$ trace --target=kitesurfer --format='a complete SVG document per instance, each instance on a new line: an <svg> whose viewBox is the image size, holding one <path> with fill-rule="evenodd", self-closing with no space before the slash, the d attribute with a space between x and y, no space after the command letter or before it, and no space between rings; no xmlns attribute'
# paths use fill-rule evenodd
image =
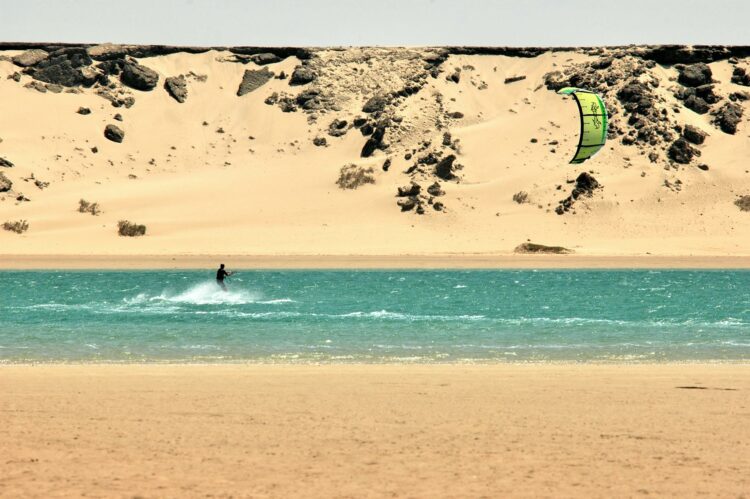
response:
<svg viewBox="0 0 750 499"><path fill-rule="evenodd" d="M225 278L234 274L232 272L225 270L225 264L221 263L216 275L216 281L219 286L224 292L228 291L226 286L224 282Z"/></svg>

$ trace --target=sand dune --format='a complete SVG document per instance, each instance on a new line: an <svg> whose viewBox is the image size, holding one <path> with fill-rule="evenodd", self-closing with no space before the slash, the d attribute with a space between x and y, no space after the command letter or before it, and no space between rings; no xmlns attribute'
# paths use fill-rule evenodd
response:
<svg viewBox="0 0 750 499"><path fill-rule="evenodd" d="M26 84L44 85L21 71L11 59L22 50L0 51L0 139L0 156L15 164L0 170L14 185L0 196L0 222L25 219L31 227L22 235L0 230L0 250L3 254L120 255L362 255L509 254L524 241L563 246L583 255L748 256L750 213L740 211L733 201L750 191L750 130L746 112L733 135L719 130L711 113L748 88L731 82L734 68L748 68L750 60L721 58L709 64L715 81L713 94L722 98L705 114L697 114L678 99L680 66L655 64L639 56L638 49L542 51L534 57L470 54L432 49L351 49L314 49L306 62L293 55L261 66L227 50L181 52L138 58L137 62L159 74L154 90L140 91L121 84L118 76L109 77L115 93L136 99L132 108L114 107L97 93L104 85L75 86L76 93L40 92ZM605 76L621 70L605 95L616 132L596 158L582 165L568 165L578 139L577 107L545 86L545 75L560 69L569 78L614 56L613 65L597 71ZM649 85L665 128L690 124L708 133L698 156L685 165L670 160L667 150L680 134L624 145L623 138L638 132L617 93L624 83L636 79ZM553 211L570 192L572 179L589 170L603 187L561 216ZM341 168L349 164L373 168L374 183L347 191L335 185ZM351 123L358 116L373 124L386 123L384 140L370 157L360 157L367 138ZM441 158L456 154L455 179L439 179L430 163L405 173L430 151ZM413 181L421 185L423 214L400 210L396 189ZM264 68L287 79L272 78L246 95L236 95L244 73ZM186 74L187 101L178 103L163 89L164 78ZM148 226L145 238L118 237L117 221L125 219ZM316 74L313 82L290 86L290 77L302 62ZM390 96L382 112L364 113L361 107L379 93ZM103 212L98 217L76 212L80 198L99 203ZM110 142L102 134L109 123L125 132L123 143ZM298 96L312 88L320 90L305 110ZM347 122L340 137L330 135L329 126L336 119ZM428 201L427 187L437 181L445 194ZM519 204L511 199L516 192L527 191L529 203ZM284 112L279 102L294 103L295 112ZM50 183L44 190L34 185L34 179ZM79 107L90 107L91 115L77 114ZM326 147L313 144L315 138L326 138ZM506 84L515 75L527 78ZM458 83L450 78L460 68Z"/></svg>

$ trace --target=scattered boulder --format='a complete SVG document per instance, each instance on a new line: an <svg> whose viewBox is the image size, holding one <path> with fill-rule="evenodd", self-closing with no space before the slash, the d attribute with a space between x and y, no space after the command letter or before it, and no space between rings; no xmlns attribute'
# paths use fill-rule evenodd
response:
<svg viewBox="0 0 750 499"><path fill-rule="evenodd" d="M575 179L575 186L571 193L571 195L561 201L554 211L559 215L561 215L570 210L576 200L583 196L590 197L593 195L594 190L601 187L598 181L592 175L587 172L583 172Z"/></svg>
<svg viewBox="0 0 750 499"><path fill-rule="evenodd" d="M368 113L372 113L376 112L383 111L387 104L388 104L388 100L385 95L380 94L374 96L367 100L362 109L363 112Z"/></svg>
<svg viewBox="0 0 750 499"><path fill-rule="evenodd" d="M748 74L746 69L741 67L735 67L731 78L731 82L738 85L745 86L750 86L750 74Z"/></svg>
<svg viewBox="0 0 750 499"><path fill-rule="evenodd" d="M160 76L153 70L134 61L126 61L120 74L120 78L123 84L140 91L149 91L156 87Z"/></svg>
<svg viewBox="0 0 750 499"><path fill-rule="evenodd" d="M383 140L385 133L385 127L377 127L373 132L363 147L361 153L361 157L369 157L373 154L376 149L383 148Z"/></svg>
<svg viewBox="0 0 750 499"><path fill-rule="evenodd" d="M120 113L116 113L113 117L113 119L114 119L121 122L123 121L123 117Z"/></svg>
<svg viewBox="0 0 750 499"><path fill-rule="evenodd" d="M685 86L694 87L711 83L712 79L712 72L710 67L706 64L701 62L685 66L678 67L679 74L678 78L678 82Z"/></svg>
<svg viewBox="0 0 750 499"><path fill-rule="evenodd" d="M685 99L684 104L688 109L690 109L699 114L703 114L707 113L710 109L710 107L706 101L702 98L695 95L691 95Z"/></svg>
<svg viewBox="0 0 750 499"><path fill-rule="evenodd" d="M527 192L525 191L520 191L515 194L514 194L512 198L515 203L521 204L528 203L529 201L529 197Z"/></svg>
<svg viewBox="0 0 750 499"><path fill-rule="evenodd" d="M464 115L462 112L456 111L454 112L452 112L448 113L448 116L453 119L461 119L465 116Z"/></svg>
<svg viewBox="0 0 750 499"><path fill-rule="evenodd" d="M700 151L692 147L686 138L681 137L674 141L668 150L668 157L677 163L684 164L688 164L696 156L700 155Z"/></svg>
<svg viewBox="0 0 750 499"><path fill-rule="evenodd" d="M750 100L750 93L746 92L734 92L729 94L729 99L733 102Z"/></svg>
<svg viewBox="0 0 750 499"><path fill-rule="evenodd" d="M325 137L315 137L312 142L315 146L322 147L326 147L327 145L327 141Z"/></svg>
<svg viewBox="0 0 750 499"><path fill-rule="evenodd" d="M104 136L109 140L118 143L122 143L125 135L124 131L115 125L110 124L105 127Z"/></svg>
<svg viewBox="0 0 750 499"><path fill-rule="evenodd" d="M47 51L40 49L31 49L25 51L22 53L13 57L12 62L18 66L26 68L27 67L33 66L48 58L49 54Z"/></svg>
<svg viewBox="0 0 750 499"><path fill-rule="evenodd" d="M0 157L0 167L9 168L14 167L14 164L10 161L3 157Z"/></svg>
<svg viewBox="0 0 750 499"><path fill-rule="evenodd" d="M387 158L383 164L382 167L383 171L388 171L390 167L392 162L390 158Z"/></svg>
<svg viewBox="0 0 750 499"><path fill-rule="evenodd" d="M454 72L446 77L446 80L451 81L455 83L459 83L460 82L461 72L460 68L456 68Z"/></svg>
<svg viewBox="0 0 750 499"><path fill-rule="evenodd" d="M515 76L509 77L504 79L504 84L508 84L527 79L525 75L518 75L520 76Z"/></svg>
<svg viewBox="0 0 750 499"><path fill-rule="evenodd" d="M527 254L535 254L539 253L544 254L570 254L574 251L560 246L550 246L527 242L521 244L514 249L514 253Z"/></svg>
<svg viewBox="0 0 750 499"><path fill-rule="evenodd" d="M78 114L83 115L87 115L91 114L91 109L86 107L79 107L77 111Z"/></svg>
<svg viewBox="0 0 750 499"><path fill-rule="evenodd" d="M178 102L183 103L186 101L188 92L186 79L184 75L180 75L175 77L169 77L165 79L164 87L168 94Z"/></svg>
<svg viewBox="0 0 750 499"><path fill-rule="evenodd" d="M452 154L447 156L438 162L435 168L435 174L439 177L445 180L450 180L455 177L453 173L454 163L456 159L456 155Z"/></svg>
<svg viewBox="0 0 750 499"><path fill-rule="evenodd" d="M118 233L120 236L131 237L135 237L144 236L146 233L146 226L141 224L137 224L126 220L120 220L118 223Z"/></svg>
<svg viewBox="0 0 750 499"><path fill-rule="evenodd" d="M401 197L418 196L421 191L421 186L415 182L413 180L409 186L400 187L397 189L398 195L396 196Z"/></svg>
<svg viewBox="0 0 750 499"><path fill-rule="evenodd" d="M691 125L686 125L682 132L683 137L689 142L693 144L699 145L704 143L707 133L696 127Z"/></svg>
<svg viewBox="0 0 750 499"><path fill-rule="evenodd" d="M709 166L707 164L703 163L697 165L698 168L703 171L707 171L709 170Z"/></svg>
<svg viewBox="0 0 750 499"><path fill-rule="evenodd" d="M328 134L334 137L338 137L342 136L346 134L348 130L347 125L348 127L348 123L346 120L334 119L330 124L328 130Z"/></svg>
<svg viewBox="0 0 750 499"><path fill-rule="evenodd" d="M720 109L712 113L714 117L714 123L724 132L728 134L735 134L737 130L737 126L741 120L743 114L743 110L742 106L734 102L727 102Z"/></svg>
<svg viewBox="0 0 750 499"><path fill-rule="evenodd" d="M13 184L10 179L7 178L4 174L5 173L0 172L0 192L6 192L11 190Z"/></svg>
<svg viewBox="0 0 750 499"><path fill-rule="evenodd" d="M445 191L442 190L441 185L437 182L435 182L427 188L427 192L431 195L437 197L441 196L445 194Z"/></svg>
<svg viewBox="0 0 750 499"><path fill-rule="evenodd" d="M418 203L418 199L415 197L408 197L406 198L402 198L397 201L397 205L401 207L401 211L409 211L415 208Z"/></svg>
<svg viewBox="0 0 750 499"><path fill-rule="evenodd" d="M266 68L261 69L263 70L247 70L245 71L237 92L237 96L242 96L259 88L269 81L273 77L273 73Z"/></svg>
<svg viewBox="0 0 750 499"><path fill-rule="evenodd" d="M283 60L275 54L271 53L260 53L258 54L254 54L250 56L250 60L251 60L257 65L265 65L277 63Z"/></svg>
<svg viewBox="0 0 750 499"><path fill-rule="evenodd" d="M304 65L298 65L294 70L291 76L289 81L289 85L292 86L302 85L310 83L315 80L316 76L315 72L309 67Z"/></svg>

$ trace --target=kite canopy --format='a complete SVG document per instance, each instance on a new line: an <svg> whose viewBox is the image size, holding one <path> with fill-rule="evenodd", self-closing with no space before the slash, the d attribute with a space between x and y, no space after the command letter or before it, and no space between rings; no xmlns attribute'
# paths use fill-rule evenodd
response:
<svg viewBox="0 0 750 499"><path fill-rule="evenodd" d="M604 146L607 135L607 125L608 115L603 101L599 95L587 90L571 87L566 87L559 90L557 94L572 95L575 99L580 112L581 133L576 152L570 162L572 164L579 164L590 158Z"/></svg>

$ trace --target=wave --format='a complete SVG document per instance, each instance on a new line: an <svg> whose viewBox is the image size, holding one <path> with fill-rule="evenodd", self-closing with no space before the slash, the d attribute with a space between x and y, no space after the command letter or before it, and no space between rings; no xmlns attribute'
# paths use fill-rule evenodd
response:
<svg viewBox="0 0 750 499"><path fill-rule="evenodd" d="M141 293L133 298L122 300L129 305L135 305L153 302L199 305L241 305L254 303L258 302L261 298L260 294L246 291L247 290L235 290L223 291L215 282L204 282L193 286L185 291L174 294L165 291L158 295L154 296L150 296L145 293Z"/></svg>

